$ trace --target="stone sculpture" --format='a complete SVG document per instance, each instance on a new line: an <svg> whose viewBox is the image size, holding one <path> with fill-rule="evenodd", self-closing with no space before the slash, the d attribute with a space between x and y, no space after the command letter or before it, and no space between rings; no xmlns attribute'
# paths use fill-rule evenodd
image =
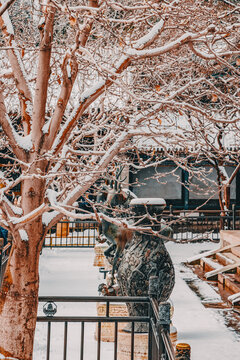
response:
<svg viewBox="0 0 240 360"><path fill-rule="evenodd" d="M172 261L164 243L166 238L172 237L172 229L160 222L161 213L166 204L163 199L135 199L131 201L130 205L136 217L142 217L142 221L140 221L139 226L151 227L151 229L159 233L155 235L147 232L135 232L132 241L124 250L118 267L117 278L122 296L148 296L149 286L149 278L154 279L155 296L159 303L168 300L174 286L175 280L175 275ZM135 303L127 304L130 316L146 316L148 312L148 308L147 304ZM135 332L147 332L147 325L143 323L137 323L135 327ZM144 216L147 210L148 217Z"/></svg>
<svg viewBox="0 0 240 360"><path fill-rule="evenodd" d="M111 283L108 288L108 292L112 294L111 288L114 286L114 274L117 270L118 295L127 296L148 296L149 292L149 279L151 278L154 285L155 296L158 302L164 302L168 300L174 286L175 280L175 276L173 264L169 254L165 246L165 240L172 237L172 229L166 226L161 220L161 214L167 203L161 198L147 199L134 198L130 199L126 192L122 191L120 182L118 177L112 184L104 186L98 196L98 203L104 205L103 213L114 218L114 209L124 209L129 208L134 218L134 222L141 228L141 231L129 231L128 229L120 227L103 218L100 228L100 241L107 241L110 245L104 254L113 266ZM140 303L131 303L127 304L130 316L147 316L148 310L148 305ZM147 332L147 324L141 323L136 323L135 332Z"/></svg>

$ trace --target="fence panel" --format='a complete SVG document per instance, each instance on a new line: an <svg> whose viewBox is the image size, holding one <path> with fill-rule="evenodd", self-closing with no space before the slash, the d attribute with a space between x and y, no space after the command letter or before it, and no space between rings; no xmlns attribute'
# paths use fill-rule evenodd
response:
<svg viewBox="0 0 240 360"><path fill-rule="evenodd" d="M95 221L61 221L52 227L47 234L44 241L44 247L94 247L96 242L96 238L98 235L98 223Z"/></svg>
<svg viewBox="0 0 240 360"><path fill-rule="evenodd" d="M220 241L220 230L224 229L227 230L236 230L240 229L240 217L235 215L231 212L229 216L217 216L209 215L189 216L191 215L186 216L186 214L177 216L173 215L164 215L163 218L168 225L172 227L174 235L174 239L178 242L181 242L205 240Z"/></svg>
<svg viewBox="0 0 240 360"><path fill-rule="evenodd" d="M91 359L101 360L106 359L106 355L109 360L118 360L121 354L118 351L121 344L118 329L120 323L130 323L129 332L124 333L127 338L126 347L129 359L134 360L135 352L139 345L137 338L140 334L134 332L135 323L139 322L148 324L148 333L144 334L146 342L148 360L153 360L160 359L162 354L165 354L164 360L175 360L174 351L169 336L169 331L161 326L161 322L159 318L158 304L154 299L147 297L104 297L39 297L39 303L46 302L44 306L44 312L46 316L38 316L37 323L44 323L48 326L46 328L45 359L52 360L52 356L57 356L66 360L74 358L83 360L87 360L91 352ZM106 304L106 308L105 315L97 316L92 315L70 316L55 316L57 308L56 302L58 306L62 303L67 304L71 312L74 312L73 303L80 305L80 303L95 303ZM111 316L111 312L109 312L109 306L113 303L147 303L149 311L145 316ZM112 329L114 337L113 343L110 351L103 346L102 331L103 325L107 323L113 323ZM71 328L74 324L78 326L78 351L72 353L67 350L74 347L71 344ZM91 345L93 349L89 349L89 336L94 336L93 332L89 331L91 324L95 324L95 345ZM53 330L55 324L55 331L57 326L62 328L61 333L58 331L57 335L54 335ZM64 307L63 312L67 310ZM36 340L39 340L39 336Z"/></svg>
<svg viewBox="0 0 240 360"><path fill-rule="evenodd" d="M231 211L228 216L212 215L197 215L192 216L186 213L178 215L163 215L163 219L168 225L172 227L174 235L174 239L178 242L196 241L203 240L210 240L216 242L220 240L220 229L232 230L236 230L240 229L240 217ZM98 223L95 221L61 221L50 229L44 241L44 247L94 247L96 243L96 239L98 235Z"/></svg>

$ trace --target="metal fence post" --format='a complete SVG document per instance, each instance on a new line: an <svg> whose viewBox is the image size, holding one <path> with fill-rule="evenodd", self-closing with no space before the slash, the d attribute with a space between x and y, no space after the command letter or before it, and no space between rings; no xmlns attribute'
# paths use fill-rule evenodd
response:
<svg viewBox="0 0 240 360"><path fill-rule="evenodd" d="M149 328L149 350L148 359L151 360L160 360L159 355L158 347L156 341L155 335L153 333L153 316L154 316L151 304L150 302L149 317L150 317ZM149 281L149 285L148 294L151 299L152 299L156 298L157 294L158 281L158 277L156 276L150 276Z"/></svg>
<svg viewBox="0 0 240 360"><path fill-rule="evenodd" d="M222 212L220 214L220 230L224 230L224 216Z"/></svg>
<svg viewBox="0 0 240 360"><path fill-rule="evenodd" d="M169 334L170 332L170 321L171 323L170 314L171 304L168 302L163 302L165 303L160 303L159 308L159 351L160 359L163 360L167 360L169 359L166 347L163 338L163 333L165 333Z"/></svg>
<svg viewBox="0 0 240 360"><path fill-rule="evenodd" d="M232 229L235 230L236 215L236 207L234 203L232 206L232 221L233 221L232 225Z"/></svg>

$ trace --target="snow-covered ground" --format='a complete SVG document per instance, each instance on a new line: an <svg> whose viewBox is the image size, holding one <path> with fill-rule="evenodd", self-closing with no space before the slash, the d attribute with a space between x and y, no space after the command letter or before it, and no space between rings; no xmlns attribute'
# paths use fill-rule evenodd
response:
<svg viewBox="0 0 240 360"><path fill-rule="evenodd" d="M204 250L209 250L219 245L208 242L204 243L184 244L168 243L167 246L175 264L176 276L176 284L171 299L174 305L173 325L178 329L178 342L188 342L191 347L191 360L238 360L240 356L240 336L226 325L226 321L222 311L203 307L202 299L210 302L219 301L219 297L211 287L205 282L200 282L192 272L180 263L187 258ZM97 295L97 288L99 283L103 282L103 275L99 273L98 268L93 266L94 253L93 249L44 249L40 261L40 295L64 295L68 296ZM69 305L63 304L58 305L58 315L96 315L96 304L92 303L78 305L74 304ZM68 357L74 360L80 358L80 324L74 324L69 328L68 341ZM46 360L46 324L38 324L36 332L34 360ZM54 325L51 346L51 360L63 359L63 326ZM86 329L85 352L86 360L96 360L97 343L94 338L95 324L89 324ZM101 343L102 359L108 360L113 359L113 343ZM189 287L186 282L190 280L197 282L202 297L197 296ZM40 305L38 314L42 314L42 303Z"/></svg>

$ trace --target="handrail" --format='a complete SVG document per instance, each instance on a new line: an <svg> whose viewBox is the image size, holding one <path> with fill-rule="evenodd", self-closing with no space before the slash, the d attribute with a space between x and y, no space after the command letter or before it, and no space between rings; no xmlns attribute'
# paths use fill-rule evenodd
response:
<svg viewBox="0 0 240 360"><path fill-rule="evenodd" d="M140 297L136 296L133 297L123 296L47 296L39 296L39 302L47 302L44 306L45 310L48 309L47 305L52 302L55 307L55 311L50 314L45 311L46 316L37 316L37 322L42 323L48 323L47 346L47 359L50 359L49 355L51 331L51 323L64 323L66 333L68 327L67 323L74 323L81 322L83 328L85 323L97 323L100 334L97 338L99 344L101 336L101 323L115 323L115 341L117 342L117 334L116 336L117 323L132 323L131 340L131 353L133 356L134 342L134 323L149 323L149 359L156 360L152 357L153 351L151 338L152 338L158 353L158 360L164 353L167 360L175 360L175 356L169 333L169 326L162 325L159 313L159 305L156 299L151 297L145 296ZM57 307L55 303L89 302L106 303L106 310L104 315L98 316L85 315L81 316L55 316ZM110 303L149 303L149 311L147 315L143 316L110 316L109 307ZM67 332L64 336L64 345L65 353L67 348L66 342ZM83 360L83 350L81 350L81 359ZM113 359L117 359L116 355ZM65 354L63 359L66 359Z"/></svg>
<svg viewBox="0 0 240 360"><path fill-rule="evenodd" d="M141 297L133 296L129 297L125 296L39 296L39 302L45 302L49 301L54 302L138 302L145 303L143 302L149 303L149 297Z"/></svg>
<svg viewBox="0 0 240 360"><path fill-rule="evenodd" d="M38 316L37 319L38 322L66 322L64 321L73 322L150 322L149 317L136 316L120 317L116 317L106 316L108 315L100 317L101 316L56 316L50 317L42 316Z"/></svg>
<svg viewBox="0 0 240 360"><path fill-rule="evenodd" d="M162 326L161 325L161 320L159 316L159 310L158 312L159 306L157 301L155 297L150 297L150 303L152 307L153 313L156 320L156 324L154 324L151 320L152 326L154 329L155 335L154 333L155 339L158 332L159 330L160 332L164 346L166 350L168 358L168 360L175 360L175 354L173 346L171 341L169 332L167 331L166 327ZM158 331L157 326L161 327L160 328Z"/></svg>
<svg viewBox="0 0 240 360"><path fill-rule="evenodd" d="M168 333L163 329L162 328L161 334L164 344L164 345L166 349L169 360L175 360L175 354L174 350L170 337L169 333Z"/></svg>
<svg viewBox="0 0 240 360"><path fill-rule="evenodd" d="M9 248L10 248L12 244L9 242L4 246L5 247L0 248L0 252L3 253L5 253L8 249Z"/></svg>

